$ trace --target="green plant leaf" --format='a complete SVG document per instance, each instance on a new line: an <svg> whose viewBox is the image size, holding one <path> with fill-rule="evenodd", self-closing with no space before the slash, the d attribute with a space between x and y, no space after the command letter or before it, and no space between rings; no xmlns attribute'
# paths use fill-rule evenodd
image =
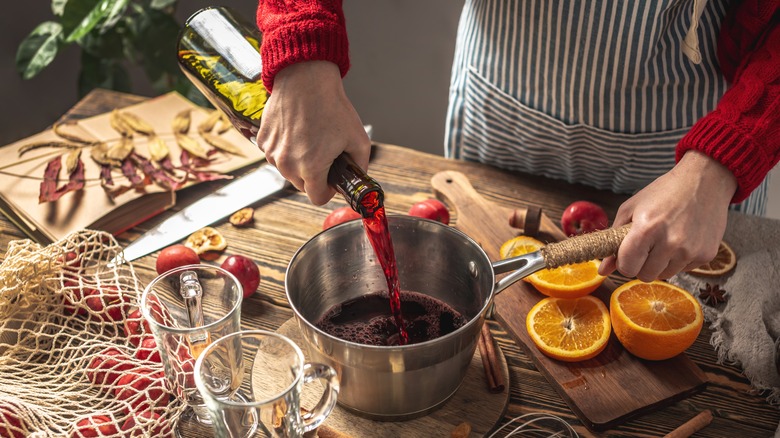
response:
<svg viewBox="0 0 780 438"><path fill-rule="evenodd" d="M152 0L149 6L153 9L161 10L173 7L176 4L177 0Z"/></svg>
<svg viewBox="0 0 780 438"><path fill-rule="evenodd" d="M64 11L65 5L67 4L68 0L52 0L51 6L52 12L55 16L62 16Z"/></svg>
<svg viewBox="0 0 780 438"><path fill-rule="evenodd" d="M96 88L103 88L126 92L131 92L131 83L129 75L123 66L117 60L109 59L93 56L86 52L82 52L81 65L81 69L78 81L79 96L84 96L90 91Z"/></svg>
<svg viewBox="0 0 780 438"><path fill-rule="evenodd" d="M83 38L80 43L83 51L87 52L91 55L98 57L116 59L120 60L126 58L125 49L125 40L119 29L112 28L104 33L100 34L93 32L86 34Z"/></svg>
<svg viewBox="0 0 780 438"><path fill-rule="evenodd" d="M77 41L93 29L102 20L107 18L118 2L126 2L126 0L69 0L65 6L62 19L65 34L67 35L66 42L72 42Z"/></svg>
<svg viewBox="0 0 780 438"><path fill-rule="evenodd" d="M128 37L133 48L136 61L140 63L152 83L159 92L171 88L170 80L166 78L163 82L159 80L166 75L179 75L179 68L176 59L176 44L181 25L170 15L154 9L146 9L143 13L136 16L132 23Z"/></svg>
<svg viewBox="0 0 780 438"><path fill-rule="evenodd" d="M104 22L101 27L101 32L104 32L114 27L118 21L122 18L128 5L130 0L117 0L113 2Z"/></svg>
<svg viewBox="0 0 780 438"><path fill-rule="evenodd" d="M57 55L62 37L62 24L51 21L47 21L38 25L19 45L16 56L16 65L17 69L24 79L29 79L35 76L44 68L50 64Z"/></svg>

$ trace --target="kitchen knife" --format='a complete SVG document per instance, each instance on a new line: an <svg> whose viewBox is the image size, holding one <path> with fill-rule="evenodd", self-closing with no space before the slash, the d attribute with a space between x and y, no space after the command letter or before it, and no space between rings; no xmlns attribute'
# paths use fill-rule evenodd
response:
<svg viewBox="0 0 780 438"><path fill-rule="evenodd" d="M207 195L168 218L158 225L148 231L124 248L123 253L113 259L110 264L132 261L171 244L206 226L210 225L242 208L254 203L283 189L288 183L275 167L266 163L238 178L212 193Z"/></svg>

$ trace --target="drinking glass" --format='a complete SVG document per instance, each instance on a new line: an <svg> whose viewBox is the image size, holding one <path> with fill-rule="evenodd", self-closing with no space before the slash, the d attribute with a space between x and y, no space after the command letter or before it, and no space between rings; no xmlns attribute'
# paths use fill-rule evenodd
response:
<svg viewBox="0 0 780 438"><path fill-rule="evenodd" d="M203 399L197 389L194 378L195 360L211 341L238 331L240 327L240 310L242 299L242 288L238 280L229 272L216 266L198 264L179 267L168 271L156 277L144 290L139 304L144 318L148 323L156 341L164 367L169 386L177 397L187 405L177 422L175 429L177 436L194 434L205 437L212 433L211 421Z"/></svg>
<svg viewBox="0 0 780 438"><path fill-rule="evenodd" d="M305 363L303 354L298 346L285 336L262 330L247 330L228 335L212 343L196 361L195 370L196 384L208 408L217 438L271 437L297 438L318 427L329 415L336 403L339 385L336 371L329 366L316 363ZM305 385L315 381L322 381L323 394L315 407L309 411L301 412L301 396Z"/></svg>

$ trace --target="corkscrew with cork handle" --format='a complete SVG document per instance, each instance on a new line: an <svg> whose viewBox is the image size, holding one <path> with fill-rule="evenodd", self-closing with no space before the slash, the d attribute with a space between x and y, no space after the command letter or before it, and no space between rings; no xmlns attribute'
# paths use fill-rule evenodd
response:
<svg viewBox="0 0 780 438"><path fill-rule="evenodd" d="M226 114L236 129L251 141L255 142L263 109L269 95L260 78L262 63L259 49L261 36L255 27L227 8L221 7L210 7L197 12L188 19L179 37L177 52L179 64L183 72L214 106ZM494 262L493 267L496 274L510 273L497 282L494 293L498 293L515 282L542 269L607 257L615 254L630 227L629 225L595 232L548 244L536 252ZM333 162L328 175L328 184L341 194L350 206L364 217L368 217L376 207L382 205L384 194L381 186L362 169L346 154L342 154Z"/></svg>

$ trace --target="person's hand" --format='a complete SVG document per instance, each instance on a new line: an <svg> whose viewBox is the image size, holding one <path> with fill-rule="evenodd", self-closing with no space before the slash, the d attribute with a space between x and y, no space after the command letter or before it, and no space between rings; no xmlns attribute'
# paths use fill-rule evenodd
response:
<svg viewBox="0 0 780 438"><path fill-rule="evenodd" d="M264 110L257 139L257 146L265 152L267 161L274 166L298 189L306 193L313 204L320 205L327 203L336 191L327 184L327 175L333 160L343 152L347 152L361 168L367 169L370 152L370 141L358 115L345 93L338 66L327 61L311 61L288 66L276 75L272 92Z"/></svg>
<svg viewBox="0 0 780 438"><path fill-rule="evenodd" d="M599 272L603 275L608 275L616 269L624 276L647 281L658 279L667 279L680 272L690 270L710 261L715 257L726 227L728 206L737 188L736 179L730 171L712 158L695 151L688 151L674 168L654 181L622 204L619 208L612 227L619 227L630 222L631 228L619 247L617 255L603 259Z"/></svg>

